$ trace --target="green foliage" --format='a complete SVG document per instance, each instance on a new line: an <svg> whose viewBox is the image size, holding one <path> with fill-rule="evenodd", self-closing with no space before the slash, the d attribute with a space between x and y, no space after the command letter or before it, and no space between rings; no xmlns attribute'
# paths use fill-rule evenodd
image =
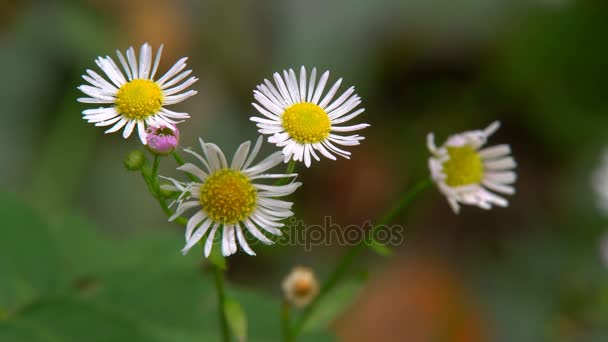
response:
<svg viewBox="0 0 608 342"><path fill-rule="evenodd" d="M72 215L49 223L12 196L0 193L0 213L5 223L0 231L0 309L0 341L218 341L219 335L215 290L210 276L202 266L200 252L182 256L179 252L183 242L180 235L167 232L116 240L103 236L86 220ZM225 310L233 334L238 340L261 341L278 340L280 331L279 301L275 298L236 288L229 288ZM329 336L317 330L306 336L304 340L329 340Z"/></svg>
<svg viewBox="0 0 608 342"><path fill-rule="evenodd" d="M363 286L363 280L354 279L349 281L345 281L332 290L324 299L323 305L318 308L311 317L304 330L311 331L315 331L328 329L331 322L351 305L361 291Z"/></svg>
<svg viewBox="0 0 608 342"><path fill-rule="evenodd" d="M385 257L391 256L393 254L393 250L389 247L380 243L376 240L372 238L371 241L366 241L366 243L370 249L379 255Z"/></svg>
<svg viewBox="0 0 608 342"><path fill-rule="evenodd" d="M238 341L245 341L247 338L247 319L243 310L239 302L231 298L227 298L224 305L225 315L228 322L230 328L232 332Z"/></svg>
<svg viewBox="0 0 608 342"><path fill-rule="evenodd" d="M42 296L56 294L62 288L64 270L59 255L43 220L39 218L33 210L23 206L11 197L5 195L0 202L0 216L4 222L0 231L0 306L9 312L36 300Z"/></svg>

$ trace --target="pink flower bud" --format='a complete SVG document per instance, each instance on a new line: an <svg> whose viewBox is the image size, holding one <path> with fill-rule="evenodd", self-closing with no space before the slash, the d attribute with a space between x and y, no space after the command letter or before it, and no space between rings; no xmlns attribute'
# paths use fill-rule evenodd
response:
<svg viewBox="0 0 608 342"><path fill-rule="evenodd" d="M147 145L151 152L164 155L172 152L176 148L179 143L179 131L176 126L172 127L162 126L157 127L153 126L149 126L147 130Z"/></svg>

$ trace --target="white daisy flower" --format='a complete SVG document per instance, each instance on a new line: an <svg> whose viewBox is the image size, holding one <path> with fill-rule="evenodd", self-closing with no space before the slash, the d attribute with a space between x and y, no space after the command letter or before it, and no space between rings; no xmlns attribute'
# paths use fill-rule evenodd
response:
<svg viewBox="0 0 608 342"><path fill-rule="evenodd" d="M511 152L510 146L506 144L483 148L487 140L500 126L500 122L494 122L483 130L468 131L450 136L440 148L436 147L433 133L429 133L427 137L427 144L432 155L429 160L429 166L432 178L440 190L446 197L454 212L458 213L460 209L459 203L477 206L484 209L490 209L494 205L504 207L508 206L508 201L494 192L505 194L514 194L515 190L512 184L516 181L517 175L513 170L516 166L515 160L510 156Z"/></svg>
<svg viewBox="0 0 608 342"><path fill-rule="evenodd" d="M592 179L592 186L596 193L597 201L597 206L604 214L608 214L608 148L603 153L601 164L593 174Z"/></svg>
<svg viewBox="0 0 608 342"><path fill-rule="evenodd" d="M187 57L182 58L161 77L154 80L158 68L163 46L159 47L153 66L151 46L147 43L141 45L139 62L132 46L126 52L126 59L120 51L116 51L118 59L124 70L121 70L111 57L99 57L95 62L104 73L109 81L92 70L88 69L83 77L88 83L77 88L90 97L79 98L78 102L106 105L95 109L83 110L83 118L96 126L113 126L104 133L112 133L124 128L123 135L125 139L130 137L136 125L141 142L146 145L146 126L158 126L173 127L182 120L191 117L186 113L174 112L164 107L182 101L196 94L196 90L183 91L199 79L195 77L185 78L190 75L191 70L182 71L186 66Z"/></svg>
<svg viewBox="0 0 608 342"><path fill-rule="evenodd" d="M344 136L340 133L357 131L369 126L369 124L359 124L348 126L340 126L364 112L364 107L353 111L361 102L360 97L354 93L354 87L349 88L333 102L331 102L342 82L341 78L330 88L326 95L322 97L329 75L329 71L323 72L315 88L316 74L316 68L312 69L308 83L306 69L302 65L299 80L292 69L283 71L283 77L278 73L273 74L275 85L267 79L254 90L254 97L259 103L251 103L264 117L251 117L252 121L256 122L260 133L272 135L267 141L282 148L286 162L292 159L296 161L303 161L308 168L311 164L311 156L318 161L320 160L316 151L332 160L336 160L335 154L348 159L351 153L337 146L350 146L357 145L365 138L357 134Z"/></svg>
<svg viewBox="0 0 608 342"><path fill-rule="evenodd" d="M168 220L172 221L190 209L198 210L188 221L185 234L186 244L181 253L185 254L206 235L204 251L206 258L210 254L216 232L222 229L222 255L227 256L237 252L237 242L247 254L256 255L247 243L243 230L247 231L254 237L265 244L273 244L266 234L282 236L280 228L284 226L281 221L293 215L291 208L293 204L276 198L292 194L302 183L296 182L281 186L261 184L256 182L263 179L295 178L298 174L271 174L265 172L283 161L281 151L276 152L255 165L252 164L260 149L263 140L260 135L251 153L249 140L239 146L230 164L223 153L217 145L200 140L203 156L189 149L184 150L196 157L203 164L203 169L188 163L177 168L196 177L201 181L185 183L168 178L174 185L163 186L164 189L181 192L175 214Z"/></svg>

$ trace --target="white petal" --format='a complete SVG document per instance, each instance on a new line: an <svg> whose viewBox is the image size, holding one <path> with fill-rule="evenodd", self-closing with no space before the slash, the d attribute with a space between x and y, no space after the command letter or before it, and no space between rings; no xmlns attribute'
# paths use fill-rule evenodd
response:
<svg viewBox="0 0 608 342"><path fill-rule="evenodd" d="M503 144L504 145L499 145L491 147L486 148L479 151L479 154L482 158L487 159L491 159L508 155L511 153L511 149L509 145Z"/></svg>
<svg viewBox="0 0 608 342"><path fill-rule="evenodd" d="M247 242L242 230L241 226L237 223L236 226L236 230L238 241L242 249L248 254L254 256L256 255L254 251L252 250Z"/></svg>
<svg viewBox="0 0 608 342"><path fill-rule="evenodd" d="M312 103L317 104L321 96L329 76L329 71L325 71L322 75L317 86L315 93L312 99Z"/></svg>
<svg viewBox="0 0 608 342"><path fill-rule="evenodd" d="M183 171L191 174L203 181L207 178L208 175L202 170L193 164L189 163L185 163L187 164L182 165L177 168L177 170Z"/></svg>
<svg viewBox="0 0 608 342"><path fill-rule="evenodd" d="M340 78L330 89L326 95L323 99L319 104L320 108L325 108L327 105L331 100L337 91L342 82L342 78Z"/></svg>
<svg viewBox="0 0 608 342"><path fill-rule="evenodd" d="M153 80L159 65L161 56L162 55L163 45L164 44L161 44L157 52L153 68L149 77L152 81Z"/></svg>
<svg viewBox="0 0 608 342"><path fill-rule="evenodd" d="M313 68L311 74L309 82L309 85L307 97L307 102L311 102L312 98L314 94L314 90L316 77L316 68Z"/></svg>
<svg viewBox="0 0 608 342"><path fill-rule="evenodd" d="M500 159L488 161L484 161L484 167L489 170L495 171L502 170L506 170L513 169L517 165L515 161L512 157L508 157Z"/></svg>
<svg viewBox="0 0 608 342"><path fill-rule="evenodd" d="M247 157L250 147L250 141L245 141L247 142L242 143L237 150L234 155L230 167L231 169L240 170L244 163Z"/></svg>
<svg viewBox="0 0 608 342"><path fill-rule="evenodd" d="M185 235L186 240L189 240L195 228L197 228L199 225L207 216L205 212L201 210L202 211L199 211L190 218L187 223ZM208 227L211 221L207 219L206 223Z"/></svg>
<svg viewBox="0 0 608 342"><path fill-rule="evenodd" d="M244 165L243 164L243 169L245 169L249 167L249 166L257 156L261 147L262 142L264 137L260 136L259 136L254 147L246 161Z"/></svg>
<svg viewBox="0 0 608 342"><path fill-rule="evenodd" d="M204 250L205 257L209 257L212 247L214 240L215 235L217 230L220 225L219 223L216 223L213 227L207 238L205 245Z"/></svg>

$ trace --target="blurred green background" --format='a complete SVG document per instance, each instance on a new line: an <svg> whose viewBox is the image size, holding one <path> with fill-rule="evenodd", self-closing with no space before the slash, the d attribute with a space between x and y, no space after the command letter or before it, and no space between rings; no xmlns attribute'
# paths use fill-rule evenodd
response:
<svg viewBox="0 0 608 342"><path fill-rule="evenodd" d="M608 222L597 210L589 179L605 144L608 124L608 3L604 1L532 0L221 1L169 0L13 1L0 1L0 126L0 341L211 341L218 340L214 291L198 249L182 258L183 228L168 223L139 176L126 172L121 163L127 152L140 146L136 137L126 141L118 134L107 135L80 118L85 105L76 102L83 72L95 67L94 58L149 41L154 47L165 43L161 72L182 56L190 56L189 65L200 80L192 87L200 93L175 108L191 113L192 119L180 126L183 146L194 146L198 136L221 146L230 155L242 141L256 139L256 128L248 118L254 113L252 89L276 70L303 65L331 70L331 79L355 85L366 109L361 121L370 123L363 145L353 148L353 160L323 161L299 172L304 185L294 197L296 215L310 224L320 224L328 214L337 225L356 224L380 216L404 188L427 175L425 135L433 130L441 141L451 133L484 127L496 119L504 124L490 143L510 143L518 164L517 192L508 208L487 212L467 206L457 217L434 188L421 196L399 222L405 225L406 239L389 260L368 253L352 272L350 282L333 293L304 338L311 340L378 341L608 341L608 272L599 255L600 239ZM275 341L279 335L280 280L295 265L312 266L322 280L345 249L341 246L317 246L307 252L303 246L258 246L256 258L240 253L229 259L230 292L244 302L251 341ZM176 176L171 161L163 164L162 174Z"/></svg>

